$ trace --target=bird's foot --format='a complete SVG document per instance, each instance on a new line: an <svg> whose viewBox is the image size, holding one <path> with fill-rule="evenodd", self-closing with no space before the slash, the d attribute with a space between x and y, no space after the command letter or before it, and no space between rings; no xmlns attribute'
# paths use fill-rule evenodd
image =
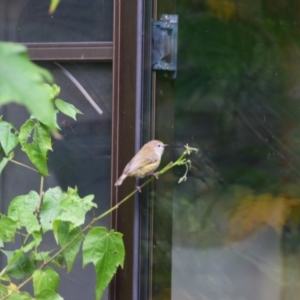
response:
<svg viewBox="0 0 300 300"><path fill-rule="evenodd" d="M156 172L152 174L157 180L159 178L158 173L159 172Z"/></svg>
<svg viewBox="0 0 300 300"><path fill-rule="evenodd" d="M136 186L136 188L141 194L141 187L140 186Z"/></svg>

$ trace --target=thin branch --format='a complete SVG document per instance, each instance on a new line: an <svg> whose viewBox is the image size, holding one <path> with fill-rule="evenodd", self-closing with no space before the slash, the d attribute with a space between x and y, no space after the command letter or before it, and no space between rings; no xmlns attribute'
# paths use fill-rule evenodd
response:
<svg viewBox="0 0 300 300"><path fill-rule="evenodd" d="M50 258L46 261L41 264L38 270L42 269L63 252L67 248L78 238L85 232L92 227L92 225L98 221L111 213L119 208L123 204L128 200L135 194L136 194L138 190L135 190L132 192L118 203L107 211L92 220L89 224L85 226L83 230L76 235L63 247L58 251ZM185 157L194 151L198 151L198 149L189 147L188 145L185 146L186 150L183 153L174 163L172 162L167 165L161 170L156 174L160 175L168 171L176 166L183 165L183 164L187 165L188 163ZM24 286L32 280L33 276L31 275L25 280L17 286L16 291L18 291ZM153 181L154 177L151 178L144 182L140 187L141 188ZM4 296L1 300L7 299L11 294ZM3 273L3 270L0 274Z"/></svg>
<svg viewBox="0 0 300 300"><path fill-rule="evenodd" d="M37 173L38 173L40 172L35 169L24 164L19 162L12 159L9 159L10 162L14 163L23 167L31 170Z"/></svg>

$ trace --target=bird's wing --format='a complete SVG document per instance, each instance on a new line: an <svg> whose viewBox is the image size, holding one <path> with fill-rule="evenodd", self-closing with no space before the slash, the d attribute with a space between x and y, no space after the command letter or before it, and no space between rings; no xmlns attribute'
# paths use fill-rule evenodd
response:
<svg viewBox="0 0 300 300"><path fill-rule="evenodd" d="M141 156L137 156L133 157L131 161L129 162L125 168L123 173L128 174L139 169L140 168L153 163L157 162L159 158L157 155L150 155L152 156L145 157Z"/></svg>

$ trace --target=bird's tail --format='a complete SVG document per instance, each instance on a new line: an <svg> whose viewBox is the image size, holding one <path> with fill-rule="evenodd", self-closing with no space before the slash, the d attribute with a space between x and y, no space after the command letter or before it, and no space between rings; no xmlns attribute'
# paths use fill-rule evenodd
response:
<svg viewBox="0 0 300 300"><path fill-rule="evenodd" d="M123 182L124 180L127 176L128 175L122 174L117 181L116 180L115 186L120 186Z"/></svg>

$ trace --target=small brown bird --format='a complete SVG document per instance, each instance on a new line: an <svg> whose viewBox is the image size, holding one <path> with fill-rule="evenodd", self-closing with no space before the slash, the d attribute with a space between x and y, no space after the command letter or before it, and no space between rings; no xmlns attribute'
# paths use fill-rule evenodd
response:
<svg viewBox="0 0 300 300"><path fill-rule="evenodd" d="M144 145L136 154L130 161L126 166L122 174L116 182L114 186L120 186L127 176L134 177L142 178L148 175L155 175L154 172L158 167L160 163L162 155L164 151L164 147L167 145L158 140L152 140Z"/></svg>

